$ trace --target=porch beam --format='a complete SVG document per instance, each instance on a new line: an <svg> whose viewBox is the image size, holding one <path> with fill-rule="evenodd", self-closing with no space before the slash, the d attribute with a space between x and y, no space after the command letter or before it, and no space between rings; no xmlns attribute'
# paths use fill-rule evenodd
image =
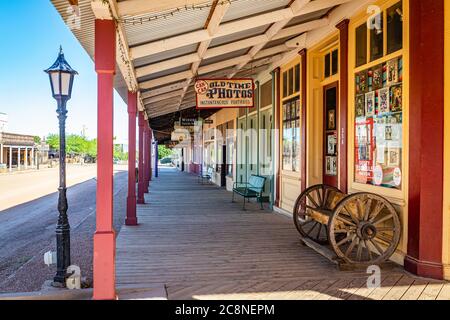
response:
<svg viewBox="0 0 450 320"><path fill-rule="evenodd" d="M116 26L116 61L120 71L127 85L128 91L135 92L139 88L136 74L134 69L132 66L132 59L125 30L123 25L120 21ZM91 0L91 7L96 19L103 20L114 20L118 21L119 16L118 11L118 5L117 0L107 0L106 2L102 0ZM138 109L143 111L143 101L138 97Z"/></svg>
<svg viewBox="0 0 450 320"><path fill-rule="evenodd" d="M258 27L290 19L299 16L329 8L333 6L349 2L354 0L317 0L309 3L300 10L294 9L291 7L274 11L267 13L226 23L218 26L216 33L210 34L208 30L200 30L152 42L132 48L131 49L131 54L134 60L140 58L150 55L178 48L184 46L205 41Z"/></svg>
<svg viewBox="0 0 450 320"><path fill-rule="evenodd" d="M176 90L178 91L174 91L156 96L145 99L144 98L144 103L147 104L149 104L162 101L167 100L171 98L181 98L181 94L183 93L183 90Z"/></svg>
<svg viewBox="0 0 450 320"><path fill-rule="evenodd" d="M157 96L162 94L167 93L181 89L187 86L187 81L180 81L180 82L165 86L164 86L145 92L142 93L142 98L145 99Z"/></svg>
<svg viewBox="0 0 450 320"><path fill-rule="evenodd" d="M141 89L149 89L165 85L182 80L191 79L194 75L191 70L190 70L182 72L173 74L163 77L152 80L146 81L141 83L140 86Z"/></svg>
<svg viewBox="0 0 450 320"><path fill-rule="evenodd" d="M206 59L247 48L270 41L266 34L251 37L227 44L208 49L202 57L202 51L204 52L206 40L201 46L200 44L199 52L159 62L146 66L137 68L136 73L138 78L155 73L192 63L199 63L202 59ZM285 38L328 25L328 18L324 18L301 24L281 30L280 33L276 34L271 40L275 40ZM288 47L276 46L277 50L284 49L275 53L277 53L288 50ZM267 51L265 56L267 56L270 51ZM195 69L192 70L195 74Z"/></svg>
<svg viewBox="0 0 450 320"><path fill-rule="evenodd" d="M311 0L296 0L290 5L290 9L292 13L292 16L285 19L277 22L272 25L266 32L267 41L259 44L251 48L248 54L248 59L238 64L235 71L228 77L231 78L241 69L252 60L254 56L260 52L268 42L272 40L274 36L284 28L292 19L297 13L302 11L305 7L311 3Z"/></svg>
<svg viewBox="0 0 450 320"><path fill-rule="evenodd" d="M201 4L207 2L204 0L182 0L160 1L156 0L152 1L146 0L129 0L118 3L118 7L120 16L123 17L141 15L156 13L181 8L189 7L193 5Z"/></svg>
<svg viewBox="0 0 450 320"><path fill-rule="evenodd" d="M219 0L215 0L211 9L209 19L206 29L210 36L214 36L218 31L220 25L224 17L230 6L230 3L224 3L219 6ZM213 38L209 38L200 43L197 53L201 60L193 62L191 69L192 73L194 76L198 74L201 61L204 57ZM183 92L179 104L181 105L183 101L189 86L192 81L192 77L187 79L188 85L183 88Z"/></svg>

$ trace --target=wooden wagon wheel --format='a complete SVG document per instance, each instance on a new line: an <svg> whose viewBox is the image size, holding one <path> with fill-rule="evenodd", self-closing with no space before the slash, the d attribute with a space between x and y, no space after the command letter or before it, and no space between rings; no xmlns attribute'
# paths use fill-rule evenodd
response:
<svg viewBox="0 0 450 320"><path fill-rule="evenodd" d="M329 240L331 245L338 257L351 264L366 265L374 265L385 261L393 254L399 243L401 231L400 221L397 212L390 202L378 195L367 193L358 193L349 196L340 201L336 207L328 225L329 231Z"/></svg>
<svg viewBox="0 0 450 320"><path fill-rule="evenodd" d="M297 229L302 236L310 239L320 244L328 244L328 233L327 226L312 218L311 214L313 209L325 209L329 203L329 198L332 194L341 193L341 191L337 188L325 185L316 185L306 189L298 198L294 207L293 219Z"/></svg>

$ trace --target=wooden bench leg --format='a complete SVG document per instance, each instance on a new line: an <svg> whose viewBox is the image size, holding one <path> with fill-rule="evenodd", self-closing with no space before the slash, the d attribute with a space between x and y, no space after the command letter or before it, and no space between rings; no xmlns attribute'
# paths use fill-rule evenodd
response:
<svg viewBox="0 0 450 320"><path fill-rule="evenodd" d="M259 202L260 202L261 210L264 210L263 202L262 197L260 197Z"/></svg>

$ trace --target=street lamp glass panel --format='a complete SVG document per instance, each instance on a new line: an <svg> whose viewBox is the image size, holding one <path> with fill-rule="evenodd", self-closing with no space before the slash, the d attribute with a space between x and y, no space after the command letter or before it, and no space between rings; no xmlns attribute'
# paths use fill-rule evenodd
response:
<svg viewBox="0 0 450 320"><path fill-rule="evenodd" d="M64 96L70 96L70 94L72 75L69 73L63 73L65 72L61 73L61 94Z"/></svg>
<svg viewBox="0 0 450 320"><path fill-rule="evenodd" d="M55 96L60 95L59 76L59 72L55 72L50 74L51 82L52 82L53 96Z"/></svg>

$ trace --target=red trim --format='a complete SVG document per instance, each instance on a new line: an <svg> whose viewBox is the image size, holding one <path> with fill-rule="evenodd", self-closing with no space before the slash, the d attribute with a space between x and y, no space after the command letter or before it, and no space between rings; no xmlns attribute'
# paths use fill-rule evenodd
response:
<svg viewBox="0 0 450 320"><path fill-rule="evenodd" d="M301 193L306 189L307 171L307 51L308 50L304 49L299 52L299 54L301 57L301 94L302 110L301 133Z"/></svg>
<svg viewBox="0 0 450 320"><path fill-rule="evenodd" d="M338 92L339 100L339 121L338 140L340 144L339 153L339 188L342 192L347 193L348 185L348 117L348 70L349 66L348 59L349 20L345 19L335 26L340 31L340 69L339 67L340 77L339 83L340 89Z"/></svg>
<svg viewBox="0 0 450 320"><path fill-rule="evenodd" d="M115 63L116 26L113 20L95 20L95 68L98 74L98 147L97 170L96 215L96 231L94 237L93 269L94 287L93 297L97 300L112 300L116 298L115 285L115 232L113 228L113 88L115 69Z"/></svg>
<svg viewBox="0 0 450 320"><path fill-rule="evenodd" d="M153 147L152 143L153 137L153 132L149 125L149 182L152 181L152 175L153 177L152 170L152 151Z"/></svg>
<svg viewBox="0 0 450 320"><path fill-rule="evenodd" d="M134 226L138 224L136 212L136 144L136 122L137 100L137 93L128 92L128 111L129 119L128 144L129 148L128 173L128 190L127 205L127 209L126 226Z"/></svg>
<svg viewBox="0 0 450 320"><path fill-rule="evenodd" d="M148 123L149 122L145 121L144 126L144 147L143 152L144 152L143 156L144 160L144 186L143 184L144 189L144 193L148 193L149 191L148 187L149 187L149 136L149 132Z"/></svg>
<svg viewBox="0 0 450 320"><path fill-rule="evenodd" d="M203 107L199 108L198 105L199 105L198 100L198 94L196 94L196 110L220 109L235 109L248 108L250 109L255 107L255 83L253 78L235 78L231 79L225 78L199 78L195 80L195 82L203 80L206 81L210 81L214 80L215 81L219 81L224 80L222 81L239 80L252 81L253 91L253 95L252 99L253 101L253 105L251 106L223 106L207 107Z"/></svg>
<svg viewBox="0 0 450 320"><path fill-rule="evenodd" d="M274 78L276 88L276 92L275 97L276 95L275 108L275 130L278 141L277 143L278 147L276 155L277 159L277 166L275 175L276 179L276 193L275 206L279 207L280 203L280 194L281 188L280 184L281 178L281 159L280 152L281 154L280 131L280 121L281 123L280 114L280 109L281 107L280 102L281 98L280 87L280 68L278 68L274 70L275 72L275 80Z"/></svg>
<svg viewBox="0 0 450 320"><path fill-rule="evenodd" d="M444 103L444 72L442 67L444 63L444 0L422 0L420 1L410 1L410 87L409 112L410 116L409 129L410 133L408 204L408 250L405 262L405 269L421 276L443 279L442 252L443 218L443 199Z"/></svg>

